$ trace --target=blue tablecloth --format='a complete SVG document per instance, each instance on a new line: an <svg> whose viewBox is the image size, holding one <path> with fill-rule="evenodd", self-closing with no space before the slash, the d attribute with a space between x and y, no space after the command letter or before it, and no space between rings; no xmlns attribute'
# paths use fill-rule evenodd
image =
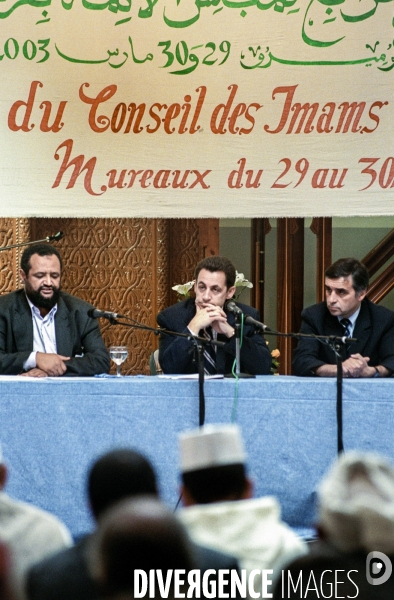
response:
<svg viewBox="0 0 394 600"><path fill-rule="evenodd" d="M175 506L178 496L178 454L177 435L180 431L198 426L198 382L137 376L121 378L76 378L29 380L25 378L0 378L0 437L4 456L10 470L7 492L14 497L31 502L53 512L65 522L76 537L90 529L91 523L85 491L86 472L93 460L112 447L132 446L147 455L156 467L162 499ZM249 458L249 472L255 483L255 495L275 494L279 499L285 520L295 528L310 527L313 522L316 487L320 479L336 455L336 381L331 379L267 376L236 382L232 379L214 380L205 382L206 422L231 422L233 416L242 429ZM344 380L344 449L355 448L378 451L394 459L394 379Z"/></svg>

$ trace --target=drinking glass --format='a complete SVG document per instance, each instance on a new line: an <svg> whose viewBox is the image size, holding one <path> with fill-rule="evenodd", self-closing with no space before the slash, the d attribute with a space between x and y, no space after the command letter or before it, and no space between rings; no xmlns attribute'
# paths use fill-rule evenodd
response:
<svg viewBox="0 0 394 600"><path fill-rule="evenodd" d="M109 350L110 357L112 361L116 362L116 376L121 378L120 366L126 359L128 355L128 348L125 346L111 346Z"/></svg>

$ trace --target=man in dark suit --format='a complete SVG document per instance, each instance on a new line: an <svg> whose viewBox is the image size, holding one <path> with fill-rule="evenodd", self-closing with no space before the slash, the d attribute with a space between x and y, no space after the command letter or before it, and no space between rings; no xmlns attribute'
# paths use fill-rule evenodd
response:
<svg viewBox="0 0 394 600"><path fill-rule="evenodd" d="M226 309L226 301L231 299L235 292L236 269L226 257L213 256L201 260L196 267L194 289L195 297L167 308L157 315L157 321L160 327L176 332L212 338L225 342L225 346L210 351L211 359L204 357L206 373L210 374L231 372L236 352L235 333L235 315ZM198 363L195 356L193 343L186 338L162 335L160 340L159 361L164 373L189 374L198 372ZM269 374L271 366L271 356L264 339L251 324L245 323L240 354L240 370L255 375ZM243 304L237 304L243 313L259 321L259 314L257 310ZM212 360L212 369L207 365L206 360Z"/></svg>
<svg viewBox="0 0 394 600"><path fill-rule="evenodd" d="M384 377L391 376L394 370L394 312L384 307L375 305L366 296L369 280L368 273L364 265L354 258L344 258L337 261L326 270L325 279L326 301L305 309L302 314L301 333L325 336L352 337L358 339L343 349L343 377ZM326 344L314 339L301 338L294 353L293 368L295 375L306 376L336 376L337 369L334 351Z"/></svg>
<svg viewBox="0 0 394 600"><path fill-rule="evenodd" d="M150 462L138 452L127 448L120 448L112 450L101 456L94 462L89 471L87 485L89 503L94 518L97 523L102 515L113 505L121 500L142 494L157 495L156 477ZM89 571L88 564L88 557L93 534L84 537L74 546L58 553L39 563L30 570L27 582L27 595L30 600L94 600L100 596L98 588Z"/></svg>
<svg viewBox="0 0 394 600"><path fill-rule="evenodd" d="M88 497L93 516L98 526L110 509L123 500L134 498L150 496L157 499L158 493L155 472L150 462L138 452L128 448L118 448L110 451L98 458L91 467L88 476ZM27 596L29 600L96 600L102 598L98 584L89 569L89 557L95 533L84 537L74 546L58 553L33 566L30 570L27 581ZM193 552L198 568L204 571L210 569L238 569L238 562L234 557L193 543ZM130 565L129 570L134 568Z"/></svg>
<svg viewBox="0 0 394 600"><path fill-rule="evenodd" d="M62 262L58 250L48 244L36 244L28 247L22 254L20 276L25 288L0 297L0 373L37 377L71 375L84 375L89 376L108 372L110 364L107 350L104 344L97 321L88 316L89 304L60 290Z"/></svg>

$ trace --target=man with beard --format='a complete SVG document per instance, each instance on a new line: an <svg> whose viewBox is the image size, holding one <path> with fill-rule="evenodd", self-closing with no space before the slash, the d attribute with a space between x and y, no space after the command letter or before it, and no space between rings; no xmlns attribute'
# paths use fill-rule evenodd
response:
<svg viewBox="0 0 394 600"><path fill-rule="evenodd" d="M77 376L84 375L89 376L108 372L110 366L108 353L103 341L97 321L88 316L89 304L62 291L60 287L62 263L60 255L56 248L48 244L36 244L28 247L22 254L20 276L25 288L0 297L0 373L37 377L71 375Z"/></svg>

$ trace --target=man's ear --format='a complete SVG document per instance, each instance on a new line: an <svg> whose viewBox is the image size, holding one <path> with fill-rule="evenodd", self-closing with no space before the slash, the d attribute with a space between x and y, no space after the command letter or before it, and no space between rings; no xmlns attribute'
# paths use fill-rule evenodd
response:
<svg viewBox="0 0 394 600"><path fill-rule="evenodd" d="M235 293L236 289L235 286L233 286L229 288L227 292L226 297L227 300L233 297Z"/></svg>
<svg viewBox="0 0 394 600"><path fill-rule="evenodd" d="M367 293L367 289L361 291L357 293L356 294L356 298L361 301L365 298Z"/></svg>
<svg viewBox="0 0 394 600"><path fill-rule="evenodd" d="M195 505L196 503L192 496L186 487L182 484L180 488L180 493L182 500L183 505L187 507Z"/></svg>
<svg viewBox="0 0 394 600"><path fill-rule="evenodd" d="M26 279L26 275L23 269L20 269L19 272L20 278L23 284L24 284Z"/></svg>
<svg viewBox="0 0 394 600"><path fill-rule="evenodd" d="M5 486L5 485L7 478L8 473L6 465L3 463L1 463L0 466L0 492Z"/></svg>
<svg viewBox="0 0 394 600"><path fill-rule="evenodd" d="M319 540L323 540L324 541L328 539L328 537L324 528L319 524L318 523L315 527L317 534Z"/></svg>
<svg viewBox="0 0 394 600"><path fill-rule="evenodd" d="M253 497L254 485L252 481L248 476L246 479L245 488L241 499L250 499Z"/></svg>

